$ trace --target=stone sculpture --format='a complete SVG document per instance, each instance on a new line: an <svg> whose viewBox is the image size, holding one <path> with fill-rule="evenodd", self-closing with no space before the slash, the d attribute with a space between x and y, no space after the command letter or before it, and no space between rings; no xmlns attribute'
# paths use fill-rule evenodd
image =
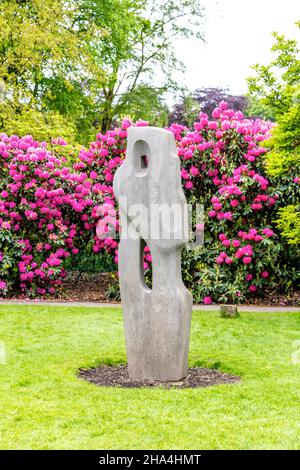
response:
<svg viewBox="0 0 300 470"><path fill-rule="evenodd" d="M150 127L137 127L128 129L127 155L125 161L117 171L114 180L114 193L119 202L121 225L121 238L119 246L119 272L128 365L130 378L140 380L176 381L186 376L187 370L190 326L192 307L192 296L183 284L181 273L181 252L184 245L188 240L188 217L186 200L181 186L180 163L173 134L166 130ZM146 243L149 247L152 255L152 290L145 283L143 264L143 254ZM166 208L175 207L181 211L181 216L177 217L176 222L171 218L167 224L164 211L162 217L157 216L157 206Z"/></svg>

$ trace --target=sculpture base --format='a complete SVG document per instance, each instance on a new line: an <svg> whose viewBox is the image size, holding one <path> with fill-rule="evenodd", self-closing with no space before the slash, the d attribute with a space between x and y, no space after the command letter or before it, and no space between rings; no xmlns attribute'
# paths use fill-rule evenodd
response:
<svg viewBox="0 0 300 470"><path fill-rule="evenodd" d="M180 381L174 382L150 381L135 381L130 379L127 366L99 366L101 367L85 370L87 369L80 370L79 377L84 379L99 386L120 387L132 388L147 387L163 387L168 389L179 388L187 388L206 387L221 384L226 384L238 382L240 377L225 373L216 370L203 368L190 368L187 372L187 377Z"/></svg>
<svg viewBox="0 0 300 470"><path fill-rule="evenodd" d="M187 376L190 328L192 305L192 298L189 292L184 288L176 288L173 295L154 291L146 292L139 297L139 302L132 302L130 298L126 298L126 292L123 298L123 309L126 345L129 375L132 380L178 381Z"/></svg>

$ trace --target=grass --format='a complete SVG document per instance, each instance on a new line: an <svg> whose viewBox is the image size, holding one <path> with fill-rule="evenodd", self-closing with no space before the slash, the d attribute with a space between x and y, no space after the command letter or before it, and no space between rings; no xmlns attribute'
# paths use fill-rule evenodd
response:
<svg viewBox="0 0 300 470"><path fill-rule="evenodd" d="M299 391L300 364L292 364L291 356L296 347L293 343L300 338L300 315L296 313L243 313L240 319L220 319L218 313L195 311L193 316L189 362L191 366L205 366L240 375L242 379L240 383L199 389L182 390L101 388L78 379L76 375L78 368L95 366L100 363L117 364L126 362L121 313L120 309L41 306L1 305L0 310L0 343L5 344L7 356L6 364L0 364L0 449L300 449L300 395Z"/></svg>

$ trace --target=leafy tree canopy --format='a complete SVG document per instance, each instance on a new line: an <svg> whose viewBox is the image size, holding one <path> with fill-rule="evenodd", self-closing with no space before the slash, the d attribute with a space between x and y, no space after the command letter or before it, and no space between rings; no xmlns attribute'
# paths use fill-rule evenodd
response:
<svg viewBox="0 0 300 470"><path fill-rule="evenodd" d="M196 119L200 111L207 113L210 118L214 109L218 106L221 101L226 101L231 109L244 112L248 104L247 97L240 95L234 95L230 93L228 89L214 88L199 88L192 93L185 95L181 98L180 102L175 104L172 111L169 115L169 124L175 123L179 123L190 127Z"/></svg>
<svg viewBox="0 0 300 470"><path fill-rule="evenodd" d="M256 75L248 78L249 91L251 95L260 99L262 104L270 108L271 112L277 117L287 111L295 100L299 91L300 64L299 47L299 40L293 39L286 39L284 36L274 32L275 43L271 49L274 55L274 58L269 65L261 65L257 64L253 66ZM295 24L300 28L300 20Z"/></svg>
<svg viewBox="0 0 300 470"><path fill-rule="evenodd" d="M285 194L285 206L279 210L277 224L285 238L292 244L300 243L300 193L299 189L300 179L300 90L299 82L300 68L299 46L296 40L290 40L274 32L275 42L271 50L275 53L275 59L267 66L257 65L253 68L257 71L257 76L249 79L249 91L254 97L259 99L261 104L266 106L276 115L277 123L272 130L272 138L263 146L268 146L270 150L266 157L267 169L271 177L276 179L279 193ZM300 27L300 22L296 24Z"/></svg>
<svg viewBox="0 0 300 470"><path fill-rule="evenodd" d="M38 139L48 138L50 133L56 137L57 127L54 123L59 123L62 136L86 143L99 127L103 132L112 125L113 120L127 113L132 114L134 118L147 118L152 123L162 123L166 121L166 110L163 100L164 91L179 88L173 79L173 70L181 65L175 55L171 44L178 38L194 36L201 38L201 24L203 13L200 0L79 0L75 2L68 0L3 0L0 5L0 98L0 131L30 132L33 128Z"/></svg>

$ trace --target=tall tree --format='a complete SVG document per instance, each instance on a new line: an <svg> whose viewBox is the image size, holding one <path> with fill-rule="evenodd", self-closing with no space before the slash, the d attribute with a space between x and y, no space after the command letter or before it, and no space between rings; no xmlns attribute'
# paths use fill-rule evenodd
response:
<svg viewBox="0 0 300 470"><path fill-rule="evenodd" d="M268 106L276 118L288 110L297 96L297 84L299 84L300 70L299 39L288 39L274 31L273 35L275 42L271 49L274 55L274 59L267 65L263 65L257 64L252 67L255 72L254 76L248 78L249 91L251 95L258 98L262 104ZM296 24L300 31L300 20Z"/></svg>
<svg viewBox="0 0 300 470"><path fill-rule="evenodd" d="M92 99L92 89L90 82L97 82L103 73L90 51L90 45L95 31L101 33L92 22L86 31L82 31L77 22L76 11L72 6L72 2L57 0L2 0L0 7L0 79L2 83L2 97L0 105L0 124L2 129L17 132L36 131L36 137L48 136L47 129L58 132L60 127L62 133L72 137L76 132L77 119L81 116L82 109L87 109Z"/></svg>
<svg viewBox="0 0 300 470"><path fill-rule="evenodd" d="M248 79L250 93L275 114L277 123L272 130L272 138L267 142L263 142L271 149L266 158L266 165L269 175L276 180L277 189L280 196L285 196L282 200L282 206L278 212L277 224L283 236L291 245L300 245L300 193L299 189L300 177L300 88L299 84L300 70L300 61L298 40L288 39L274 32L275 43L272 48L275 58L268 66L255 65L256 76ZM298 256L299 249L294 255ZM300 21L297 24L300 30Z"/></svg>
<svg viewBox="0 0 300 470"><path fill-rule="evenodd" d="M99 61L105 72L101 88L100 100L102 104L101 123L102 132L107 129L115 116L121 115L131 110L130 104L134 103L144 105L147 99L148 104L158 103L161 99L164 92L179 88L173 77L173 72L182 66L174 52L173 44L178 38L195 36L201 40L202 34L201 22L203 17L203 10L200 0L138 0L134 2L125 0L128 5L128 12L135 12L135 18L131 17L131 23L123 16L118 28L113 27L116 8L106 9L104 23L111 26L110 34L101 38L98 53ZM101 22L100 11L102 7L103 1L90 2L86 0L86 14L90 14L95 22ZM157 118L157 106L155 106L155 117ZM165 107L162 105L162 113L165 114ZM112 0L103 0L109 4Z"/></svg>
<svg viewBox="0 0 300 470"><path fill-rule="evenodd" d="M173 109L169 116L169 124L176 122L186 125L190 127L197 117L200 110L211 117L213 110L218 106L221 101L226 101L230 108L244 112L248 104L248 101L246 97L242 95L234 95L230 93L228 89L215 88L201 88L197 89L191 94L183 96L180 102L174 105Z"/></svg>
<svg viewBox="0 0 300 470"><path fill-rule="evenodd" d="M178 38L194 36L201 38L201 22L203 11L199 0L80 0L74 2L67 0L2 0L0 7L0 94L0 129L19 133L33 130L39 138L58 131L69 136L75 136L82 141L94 132L95 127L105 131L111 126L114 119L131 112L137 119L139 106L143 116L154 122L164 122L166 113L163 97L165 90L178 87L173 79L172 71L180 66L171 44Z"/></svg>

